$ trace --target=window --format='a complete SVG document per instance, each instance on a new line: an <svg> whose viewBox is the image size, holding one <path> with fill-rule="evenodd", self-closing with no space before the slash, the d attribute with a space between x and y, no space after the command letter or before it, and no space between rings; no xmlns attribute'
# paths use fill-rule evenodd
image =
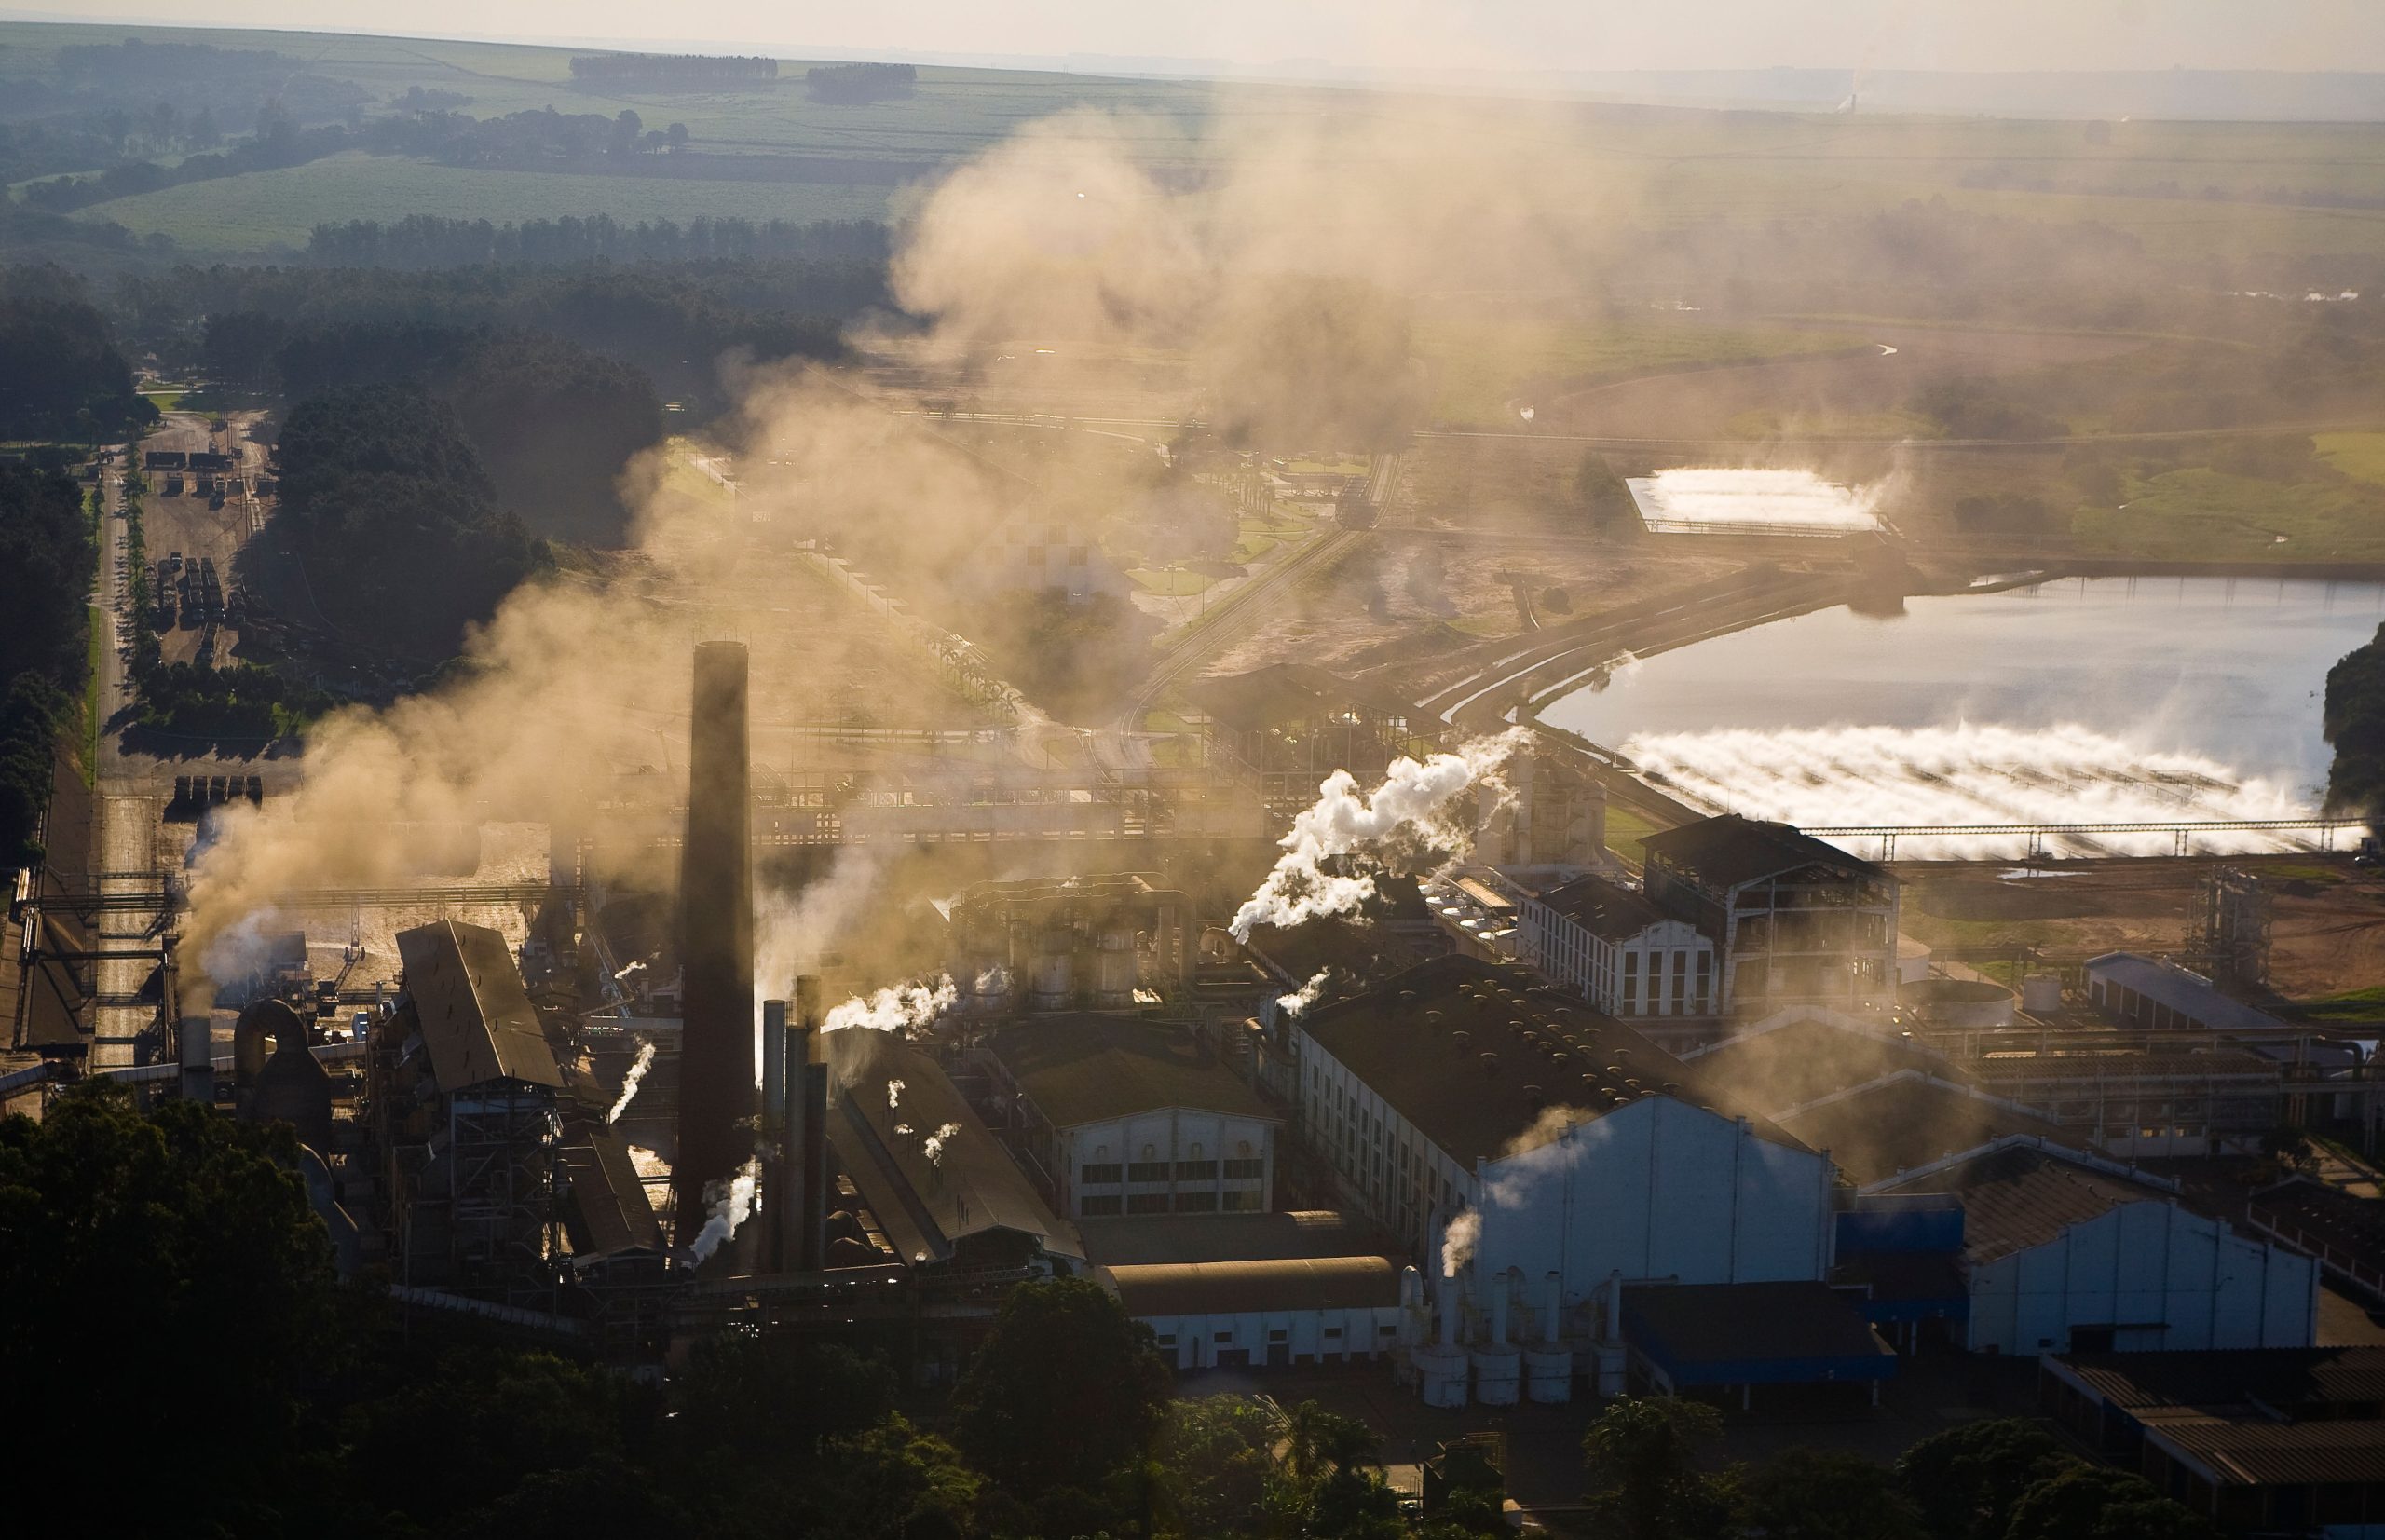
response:
<svg viewBox="0 0 2385 1540"><path fill-rule="evenodd" d="M1243 1159L1224 1161L1224 1177L1228 1180L1263 1179L1265 1172L1264 1159Z"/></svg>
<svg viewBox="0 0 2385 1540"><path fill-rule="evenodd" d="M1177 1338L1173 1333L1157 1335L1155 1339L1156 1345L1161 1348L1169 1349L1175 1348L1177 1344Z"/></svg>
<svg viewBox="0 0 2385 1540"><path fill-rule="evenodd" d="M1196 1160L1177 1161L1175 1174L1179 1180L1215 1180L1219 1173L1219 1162Z"/></svg>
<svg viewBox="0 0 2385 1540"><path fill-rule="evenodd" d="M1331 1340L1340 1339L1343 1334L1343 1329L1339 1327L1329 1327L1324 1329L1323 1335L1326 1340Z"/></svg>
<svg viewBox="0 0 2385 1540"><path fill-rule="evenodd" d="M1147 1143L1141 1147L1140 1155L1142 1160L1148 1162L1152 1160L1157 1152L1155 1144Z"/></svg>
<svg viewBox="0 0 2385 1540"><path fill-rule="evenodd" d="M1098 1217L1118 1216L1122 1211L1122 1200L1117 1194L1097 1196L1088 1195L1079 1199L1079 1212L1085 1217Z"/></svg>
<svg viewBox="0 0 2385 1540"><path fill-rule="evenodd" d="M1214 1334L1213 1341L1217 1345L1230 1345L1233 1342L1233 1335L1231 1331L1221 1331Z"/></svg>
<svg viewBox="0 0 2385 1540"><path fill-rule="evenodd" d="M1623 984L1620 1007L1624 1015L1635 1014L1639 972L1639 953L1628 950L1624 954Z"/></svg>
<svg viewBox="0 0 2385 1540"><path fill-rule="evenodd" d="M1204 1145L1196 1140L1189 1146L1188 1155L1193 1161L1201 1160L1205 1152Z"/></svg>
<svg viewBox="0 0 2385 1540"><path fill-rule="evenodd" d="M1271 1329L1269 1332L1269 1342L1285 1342L1288 1341L1288 1329Z"/></svg>
<svg viewBox="0 0 2385 1540"><path fill-rule="evenodd" d="M1117 1163L1104 1164L1089 1164L1080 1167L1080 1184L1090 1185L1114 1184L1122 1180L1122 1168Z"/></svg>
<svg viewBox="0 0 2385 1540"><path fill-rule="evenodd" d="M1124 1209L1129 1215L1147 1214L1163 1214L1168 1212L1170 1207L1170 1199L1166 1193L1138 1193L1128 1195Z"/></svg>
<svg viewBox="0 0 2385 1540"><path fill-rule="evenodd" d="M1672 980L1669 1014L1684 1014L1688 1010L1686 986L1689 953L1685 948L1672 953Z"/></svg>
<svg viewBox="0 0 2385 1540"><path fill-rule="evenodd" d="M1214 1190L1179 1192L1176 1196L1175 1210L1180 1213L1215 1213L1218 1208L1218 1194Z"/></svg>
<svg viewBox="0 0 2385 1540"><path fill-rule="evenodd" d="M1134 1182L1164 1182L1169 1179L1170 1164L1164 1161L1141 1161L1129 1164L1127 1167L1127 1180Z"/></svg>
<svg viewBox="0 0 2385 1540"><path fill-rule="evenodd" d="M1251 1192L1229 1189L1221 1194L1223 1211L1235 1212L1258 1211L1260 1206L1260 1194Z"/></svg>

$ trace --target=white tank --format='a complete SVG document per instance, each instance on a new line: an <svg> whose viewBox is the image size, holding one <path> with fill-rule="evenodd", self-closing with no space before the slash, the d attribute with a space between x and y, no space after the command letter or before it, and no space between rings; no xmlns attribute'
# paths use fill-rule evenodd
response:
<svg viewBox="0 0 2385 1540"><path fill-rule="evenodd" d="M2063 993L2059 974L2037 973L2025 975L2023 981L2021 995L2023 1010L2035 1016L2058 1013L2061 1009Z"/></svg>
<svg viewBox="0 0 2385 1540"><path fill-rule="evenodd" d="M1468 1359L1465 1351L1457 1344L1458 1298L1453 1285L1445 1290L1439 1342L1415 1350L1413 1358L1424 1404L1443 1408L1463 1408L1468 1400Z"/></svg>
<svg viewBox="0 0 2385 1540"><path fill-rule="evenodd" d="M1625 1347L1619 1343L1601 1343L1592 1347L1593 1368L1597 1395L1602 1398L1610 1398L1624 1394L1627 1387L1627 1356Z"/></svg>
<svg viewBox="0 0 2385 1540"><path fill-rule="evenodd" d="M1137 974L1137 960L1133 951L1131 935L1123 936L1124 947L1113 947L1111 943L1116 933L1105 934L1097 958L1097 1005L1104 1009L1122 1009L1132 1005Z"/></svg>
<svg viewBox="0 0 2385 1540"><path fill-rule="evenodd" d="M1068 1004L1071 991L1071 958L1066 947L1065 934L1046 937L1043 949L1037 956L1034 966L1033 1004L1036 1009L1057 1009Z"/></svg>
<svg viewBox="0 0 2385 1540"><path fill-rule="evenodd" d="M1522 1354L1507 1341L1512 1273L1503 1273L1492 1277L1489 1288L1490 1328L1487 1341L1477 1345L1471 1356L1476 1399L1486 1405L1514 1405L1519 1399Z"/></svg>

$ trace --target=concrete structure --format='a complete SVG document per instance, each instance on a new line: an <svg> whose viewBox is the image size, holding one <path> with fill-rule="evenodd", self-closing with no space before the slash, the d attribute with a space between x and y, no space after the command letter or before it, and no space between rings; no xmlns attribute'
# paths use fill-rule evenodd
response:
<svg viewBox="0 0 2385 1540"><path fill-rule="evenodd" d="M2049 1356L2040 1360L2040 1408L2110 1463L2141 1475L2160 1491L2231 1533L2351 1536L2373 1535L2385 1522L2385 1347L2357 1346L2253 1351L2174 1352Z"/></svg>
<svg viewBox="0 0 2385 1540"><path fill-rule="evenodd" d="M2283 1066L2266 1057L2235 1050L2186 1045L2166 1052L2088 1044L2071 1048L2059 1036L1963 1061L1981 1089L2007 1102L2036 1109L2062 1130L2067 1141L2125 1158L2201 1157L2228 1149L2251 1149L2262 1134L2284 1121Z"/></svg>
<svg viewBox="0 0 2385 1540"><path fill-rule="evenodd" d="M1726 815L1650 836L1643 841L1646 898L1657 911L1691 925L1713 943L1721 973L1714 1008L1718 1012L1763 1015L1786 1005L1813 1004L1850 1011L1878 1011L1895 1003L1898 977L1899 881L1888 872L1784 825ZM1672 965L1685 973L1690 958L1677 951Z"/></svg>
<svg viewBox="0 0 2385 1540"><path fill-rule="evenodd" d="M2317 1329L2318 1268L2313 1261L2178 1206L2175 1191L2108 1161L2026 1139L2012 1139L1879 1187L1884 1193L1951 1193L1965 1209L1962 1268L1970 1302L1966 1347L2006 1354L2308 1346Z"/></svg>
<svg viewBox="0 0 2385 1540"><path fill-rule="evenodd" d="M680 875L678 952L682 968L682 1043L679 1062L679 1125L673 1176L675 1237L682 1246L690 1243L710 1214L706 1189L729 1182L754 1152L751 1132L739 1126L755 1115L755 1014L746 647L742 643L709 642L695 648L691 712L689 786Z"/></svg>
<svg viewBox="0 0 2385 1540"><path fill-rule="evenodd" d="M1420 757L1440 747L1446 729L1400 692L1341 677L1312 664L1273 664L1246 674L1204 678L1184 687L1185 697L1206 715L1205 743L1209 763L1256 790L1269 809L1283 816L1315 802L1319 784L1336 770L1346 770L1363 784L1379 783L1391 760L1403 755Z"/></svg>
<svg viewBox="0 0 2385 1540"><path fill-rule="evenodd" d="M2089 960L2085 965L2088 997L2096 1008L2122 1026L2148 1029L2177 1029L2282 1034L2288 1029L2276 1017L2221 993L2209 979L2169 960L2128 952L2109 952Z"/></svg>
<svg viewBox="0 0 2385 1540"><path fill-rule="evenodd" d="M997 1098L1006 1104L1017 1146L1041 1167L1056 1209L1070 1218L1260 1212L1272 1207L1276 1135L1284 1120L1204 1047L1188 1029L1125 1017L1075 1015L1015 1024L989 1034L980 1052Z"/></svg>
<svg viewBox="0 0 2385 1540"><path fill-rule="evenodd" d="M1685 920L1668 916L1643 895L1604 877L1591 875L1524 901L1520 910L1521 960L1607 1015L1623 1018L1717 1014L1722 1006L1714 943Z"/></svg>
<svg viewBox="0 0 2385 1540"><path fill-rule="evenodd" d="M1127 874L982 882L966 889L951 912L954 976L969 983L967 1008L974 1014L1088 1009L1126 1010L1180 993L1191 986L1194 962L1191 903L1183 892L1156 886L1144 875Z"/></svg>
<svg viewBox="0 0 2385 1540"><path fill-rule="evenodd" d="M1427 1254L1438 1251L1453 1223L1472 1235L1470 1277L1560 1275L1560 1299L1569 1312L1593 1298L1614 1275L1704 1283L1820 1279L1829 1268L1831 1164L1768 1124L1711 1110L1728 1103L1707 1079L1626 1028L1551 990L1526 988L1520 974L1450 957L1405 973L1374 992L1321 1008L1293 1025L1302 1138L1335 1169L1350 1205ZM1453 1291L1442 1289L1443 1309L1455 1308Z"/></svg>

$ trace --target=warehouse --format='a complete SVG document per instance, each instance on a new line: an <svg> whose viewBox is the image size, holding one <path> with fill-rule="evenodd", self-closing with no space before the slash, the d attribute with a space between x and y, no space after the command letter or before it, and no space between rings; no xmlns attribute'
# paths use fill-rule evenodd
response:
<svg viewBox="0 0 2385 1540"><path fill-rule="evenodd" d="M2311 1261L2179 1207L2174 1188L2101 1158L2025 1138L2014 1138L1879 1187L1882 1193L1951 1193L1965 1210L1961 1257L1970 1301L1967 1347L2007 1354L2308 1346L2316 1331L2318 1269Z"/></svg>
<svg viewBox="0 0 2385 1540"><path fill-rule="evenodd" d="M1525 989L1520 975L1465 959L1448 957L1400 974L1378 991L1320 1009L1294 1026L1303 1138L1338 1173L1346 1200L1411 1247L1440 1246L1455 1220L1460 1238L1471 1230L1474 1276L1559 1274L1564 1306L1578 1307L1616 1275L1704 1283L1820 1279L1827 1273L1833 1179L1829 1162L1768 1124L1725 1115L1706 1080L1633 1031L1552 990Z"/></svg>
<svg viewBox="0 0 2385 1540"><path fill-rule="evenodd" d="M1274 1366L1373 1358L1399 1347L1401 1276L1390 1261L1376 1256L1112 1267L1104 1274L1128 1315L1153 1329L1158 1348L1179 1370Z"/></svg>
<svg viewBox="0 0 2385 1540"><path fill-rule="evenodd" d="M2112 1464L2136 1471L2162 1492L2228 1530L2277 1533L2371 1533L2385 1520L2385 1346L2092 1355L2044 1357L2039 1368L2042 1409Z"/></svg>
<svg viewBox="0 0 2385 1540"><path fill-rule="evenodd" d="M1019 1022L988 1035L980 1054L1016 1144L1039 1165L1058 1210L1074 1220L1135 1215L1261 1212L1272 1207L1276 1137L1284 1120L1186 1029L1129 1017L1080 1015Z"/></svg>
<svg viewBox="0 0 2385 1540"><path fill-rule="evenodd" d="M2085 964L2089 998L2098 1009L2123 1026L2141 1029L2240 1032L2256 1035L2284 1031L2284 1024L2266 1013L2221 993L2209 979L2167 959L2118 951L2091 958Z"/></svg>
<svg viewBox="0 0 2385 1540"><path fill-rule="evenodd" d="M1713 943L1686 921L1668 916L1642 895L1599 876L1588 876L1545 893L1526 897L1521 909L1522 960L1607 1015L1624 1018L1710 1015L1718 1009Z"/></svg>

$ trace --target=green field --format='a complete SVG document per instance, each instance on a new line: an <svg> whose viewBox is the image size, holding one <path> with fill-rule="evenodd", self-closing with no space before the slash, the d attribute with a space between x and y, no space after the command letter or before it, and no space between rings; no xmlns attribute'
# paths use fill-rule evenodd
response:
<svg viewBox="0 0 2385 1540"><path fill-rule="evenodd" d="M2375 484L2385 485L2385 432L2320 434L2313 441L2321 456L2337 470L2353 478Z"/></svg>
<svg viewBox="0 0 2385 1540"><path fill-rule="evenodd" d="M1414 345L1433 374L1434 420L1452 426L1515 426L1530 397L1552 388L1601 377L1647 374L1669 369L1837 350L1861 342L1852 334L1802 328L1719 325L1679 312L1624 320L1551 323L1545 318L1458 313L1433 318L1417 326Z"/></svg>
<svg viewBox="0 0 2385 1540"><path fill-rule="evenodd" d="M2072 530L2083 551L2165 559L2306 561L2385 559L2385 501L2369 486L2316 482L2283 484L2200 468L2173 470L2133 484L2125 507L2079 511Z"/></svg>

